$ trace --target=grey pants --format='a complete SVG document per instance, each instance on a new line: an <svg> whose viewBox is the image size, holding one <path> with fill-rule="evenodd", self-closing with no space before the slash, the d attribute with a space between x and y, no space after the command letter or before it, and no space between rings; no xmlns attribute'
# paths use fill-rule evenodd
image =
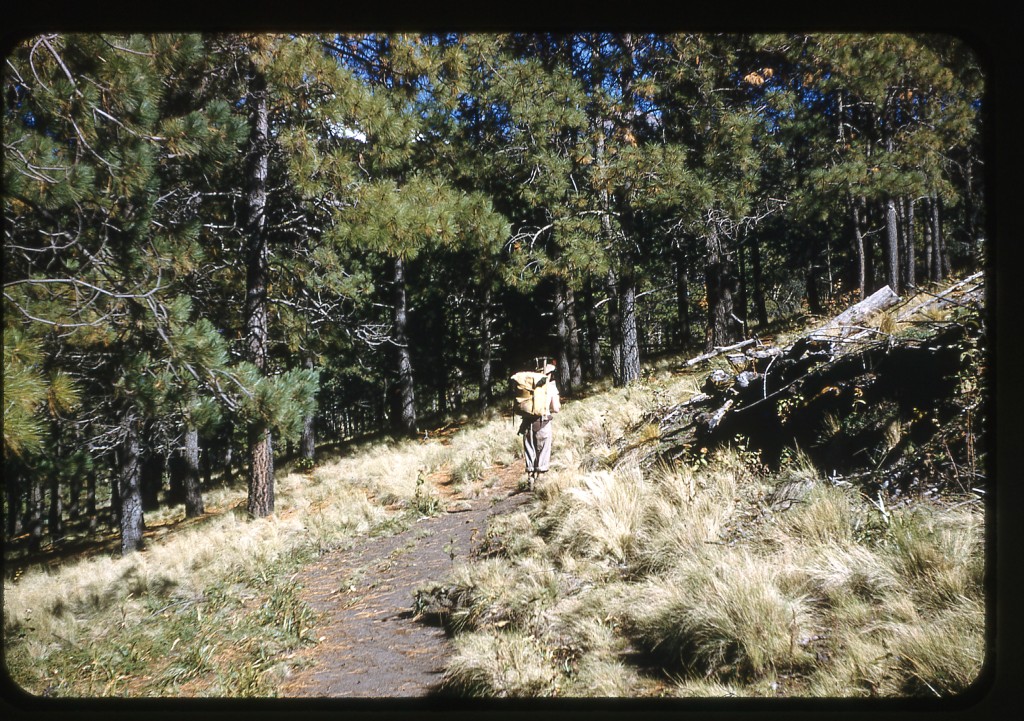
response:
<svg viewBox="0 0 1024 721"><path fill-rule="evenodd" d="M549 468L552 440L552 427L550 417L543 419L539 418L530 423L524 423L524 430L523 434L526 470L528 473L541 472L547 472Z"/></svg>

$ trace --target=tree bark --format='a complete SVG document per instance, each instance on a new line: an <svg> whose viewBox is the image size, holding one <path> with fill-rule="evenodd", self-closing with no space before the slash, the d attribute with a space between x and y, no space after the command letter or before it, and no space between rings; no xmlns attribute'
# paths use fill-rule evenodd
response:
<svg viewBox="0 0 1024 721"><path fill-rule="evenodd" d="M890 287L885 286L866 298L835 317L826 324L806 335L810 340L832 340L838 337L846 337L863 329L858 327L862 322L874 314L887 309L899 302L901 298Z"/></svg>
<svg viewBox="0 0 1024 721"><path fill-rule="evenodd" d="M407 332L408 318L406 280L404 260L397 256L392 259L392 280L393 284L392 309L394 360L397 386L395 390L392 423L393 430L408 435L416 434L417 417L415 401L414 375Z"/></svg>
<svg viewBox="0 0 1024 721"><path fill-rule="evenodd" d="M300 456L304 459L311 462L315 461L316 431L316 422L315 411L311 410L305 417L303 421L303 427L300 442ZM304 362L306 370L314 370L314 361L312 356L307 355Z"/></svg>
<svg viewBox="0 0 1024 721"><path fill-rule="evenodd" d="M64 538L63 509L63 501L61 493L61 475L59 470L62 454L62 445L60 441L59 428L53 423L54 453L57 460L57 467L53 467L50 472L50 499L48 517L48 529L51 542Z"/></svg>
<svg viewBox="0 0 1024 721"><path fill-rule="evenodd" d="M609 269L606 279L609 301L608 323L610 339L613 383L617 386L623 386L623 351L622 322L619 304L619 283L613 270Z"/></svg>
<svg viewBox="0 0 1024 721"><path fill-rule="evenodd" d="M182 479L183 484L186 518L192 518L202 516L205 512L204 504L200 488L200 458L199 435L197 428L190 426L186 428L182 453L183 469L184 473Z"/></svg>
<svg viewBox="0 0 1024 721"><path fill-rule="evenodd" d="M916 273L914 204L913 198L903 198L901 202L901 208L904 221L903 223L904 231L903 255L904 263L903 280L904 288L916 288Z"/></svg>
<svg viewBox="0 0 1024 721"><path fill-rule="evenodd" d="M579 342L575 319L575 305L572 291L565 278L556 278L555 285L554 311L556 322L556 332L559 340L558 349L558 382L560 390L568 395L582 382L579 358Z"/></svg>
<svg viewBox="0 0 1024 721"><path fill-rule="evenodd" d="M124 438L121 448L118 479L118 489L121 549L122 556L143 549L143 539L144 523L141 487L141 465L140 432L138 419L128 414L123 421L123 432Z"/></svg>
<svg viewBox="0 0 1024 721"><path fill-rule="evenodd" d="M889 286L897 293L901 291L899 267L899 243L896 206L894 199L890 197L886 202L886 253L887 281Z"/></svg>
<svg viewBox="0 0 1024 721"><path fill-rule="evenodd" d="M923 266L925 281L933 281L935 277L934 265L935 251L933 232L933 225L931 215L931 206L930 199L926 198L924 202L924 210L923 208L924 219L922 230L924 246L924 253Z"/></svg>
<svg viewBox="0 0 1024 721"><path fill-rule="evenodd" d="M689 307L688 271L685 258L685 253L680 245L674 245L673 250L675 271L676 311L677 315L676 322L676 344L681 347L687 345L692 339L692 331Z"/></svg>
<svg viewBox="0 0 1024 721"><path fill-rule="evenodd" d="M37 474L30 474L29 483L29 492L26 511L26 530L29 536L28 547L30 551L37 552L42 547L43 523L42 504L43 506L41 479Z"/></svg>
<svg viewBox="0 0 1024 721"><path fill-rule="evenodd" d="M94 470L88 470L86 478L86 513L88 520L89 531L92 532L96 530L98 523L96 500L97 482L97 472Z"/></svg>
<svg viewBox="0 0 1024 721"><path fill-rule="evenodd" d="M572 287L567 285L566 289L567 309L567 319L569 334L569 358L570 362L569 371L570 389L582 387L582 367L580 337L576 299Z"/></svg>
<svg viewBox="0 0 1024 721"><path fill-rule="evenodd" d="M636 281L634 273L630 270L622 275L620 282L620 315L622 344L621 357L621 380L619 385L626 387L640 378L640 361L638 332L636 320Z"/></svg>
<svg viewBox="0 0 1024 721"><path fill-rule="evenodd" d="M705 350L710 351L715 347L728 345L737 339L736 325L733 319L733 302L732 293L733 279L728 268L728 263L722 251L718 229L711 223L706 237L707 257L705 268L705 281L708 305L708 326L706 336Z"/></svg>
<svg viewBox="0 0 1024 721"><path fill-rule="evenodd" d="M21 511L24 477L22 472L11 468L12 463L5 468L4 480L7 514L5 528L8 539L12 539L21 534L23 520Z"/></svg>
<svg viewBox="0 0 1024 721"><path fill-rule="evenodd" d="M248 205L246 259L247 278L246 311L246 332L248 359L265 375L268 369L268 295L269 251L266 232L266 208L268 168L270 147L268 105L266 79L261 72L253 70L248 97L251 127L248 176ZM247 509L253 517L262 517L274 512L274 487L271 431L264 420L251 421L247 429L249 460L248 493Z"/></svg>
<svg viewBox="0 0 1024 721"><path fill-rule="evenodd" d="M248 488L247 511L254 518L264 517L273 513L275 504L274 465L272 449L272 438L270 428L254 424L248 427L247 438L250 456L250 470Z"/></svg>
<svg viewBox="0 0 1024 721"><path fill-rule="evenodd" d="M588 277L585 286L584 294L582 301L584 309L588 373L591 380L595 380L601 376L603 371L600 337L600 328L594 294L594 282L592 277Z"/></svg>
<svg viewBox="0 0 1024 721"><path fill-rule="evenodd" d="M805 271L805 279L806 295L809 311L812 315L819 316L823 314L823 309L821 304L817 281L817 271L812 261L809 262Z"/></svg>
<svg viewBox="0 0 1024 721"><path fill-rule="evenodd" d="M935 277L932 279L936 282L941 282L950 272L950 267L947 255L944 236L941 225L941 200L936 196L932 196L932 216L931 220L933 228L933 240L935 255Z"/></svg>
<svg viewBox="0 0 1024 721"><path fill-rule="evenodd" d="M223 477L223 481L226 485L230 485L234 483L234 438L235 430L234 423L229 420L226 425L223 435L223 451L221 459L221 464Z"/></svg>
<svg viewBox="0 0 1024 721"><path fill-rule="evenodd" d="M853 228L853 242L856 261L856 273L858 288L858 300L863 300L866 296L867 279L866 272L866 262L865 245L859 208L860 199L850 198L850 206Z"/></svg>
<svg viewBox="0 0 1024 721"><path fill-rule="evenodd" d="M763 269L760 244L755 236L751 240L751 254L753 287L754 303L759 325L764 328L768 323L768 317L764 290Z"/></svg>

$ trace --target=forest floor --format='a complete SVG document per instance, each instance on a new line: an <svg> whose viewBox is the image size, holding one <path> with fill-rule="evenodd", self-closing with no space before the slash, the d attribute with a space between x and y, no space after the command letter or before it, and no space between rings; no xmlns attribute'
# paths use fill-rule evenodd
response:
<svg viewBox="0 0 1024 721"><path fill-rule="evenodd" d="M471 499L453 491L443 474L431 479L443 505L440 514L424 517L396 535L361 538L352 545L326 554L302 570L296 578L303 600L321 615L321 622L311 633L320 642L295 653L293 672L279 690L279 696L295 698L418 698L435 693L441 681L450 643L443 628L416 615L415 590L444 578L458 561L473 557L486 536L488 520L528 503L532 495L518 488L524 476L521 464L489 469L484 491Z"/></svg>

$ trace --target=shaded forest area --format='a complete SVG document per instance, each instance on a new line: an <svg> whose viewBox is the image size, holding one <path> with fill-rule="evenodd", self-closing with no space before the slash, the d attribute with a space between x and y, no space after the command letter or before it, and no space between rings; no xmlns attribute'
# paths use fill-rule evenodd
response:
<svg viewBox="0 0 1024 721"><path fill-rule="evenodd" d="M374 433L421 434L464 412L502 402L506 376L542 354L558 359L559 386L568 398L609 373L621 387L639 380L641 360L669 350L723 348L796 315L826 316L887 286L897 294L978 270L986 251L983 172L984 71L968 45L941 35L569 34L449 34L417 35L39 35L10 48L4 64L4 531L7 548L62 542L74 530L118 529L122 554L142 548L147 510L182 503L188 518L204 515L203 490L217 483L247 483L249 515L260 518L274 511L274 466L287 456L312 466L317 446Z"/></svg>

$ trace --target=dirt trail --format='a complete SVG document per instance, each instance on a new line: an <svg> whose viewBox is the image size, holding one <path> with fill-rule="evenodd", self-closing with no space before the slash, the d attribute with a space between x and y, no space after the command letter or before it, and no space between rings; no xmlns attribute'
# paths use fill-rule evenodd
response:
<svg viewBox="0 0 1024 721"><path fill-rule="evenodd" d="M283 697L363 697L386 698L427 696L438 687L450 646L443 630L413 617L414 590L429 583L443 581L454 564L469 557L485 537L489 518L526 504L532 496L516 491L522 475L520 467L493 468L475 498L463 498L439 488L447 511L412 524L408 529L394 536L359 539L353 546L327 554L303 570L296 580L303 586L303 599L324 615L322 624L311 631L323 641L296 654L298 667L279 691Z"/></svg>

